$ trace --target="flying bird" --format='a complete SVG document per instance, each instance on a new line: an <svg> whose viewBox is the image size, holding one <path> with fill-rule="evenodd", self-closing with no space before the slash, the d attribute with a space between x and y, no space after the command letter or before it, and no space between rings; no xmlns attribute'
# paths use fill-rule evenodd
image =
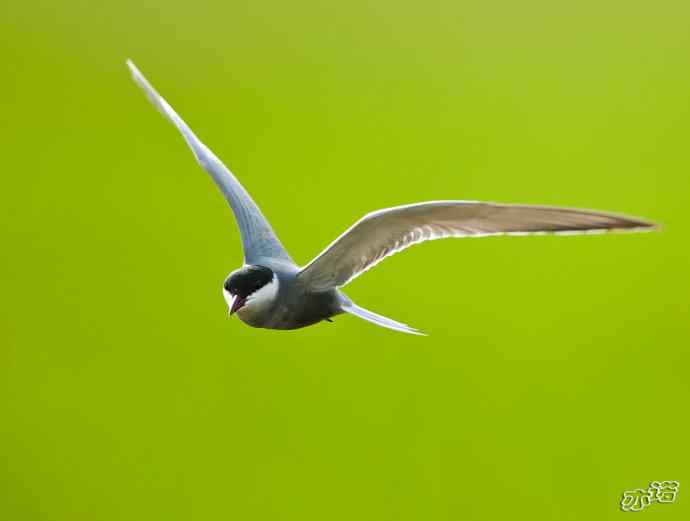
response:
<svg viewBox="0 0 690 521"><path fill-rule="evenodd" d="M139 85L156 108L176 126L191 149L198 163L209 173L229 203L238 225L244 252L244 265L225 278L222 290L230 315L236 314L243 322L253 327L286 330L296 329L326 321L339 314L348 313L380 326L401 332L422 335L416 329L358 306L339 289L386 258L415 244L434 239L504 235L521 235L547 233L570 234L615 231L641 231L654 229L656 225L636 218L596 211L555 207L454 200L424 202L378 210L364 216L330 244L306 266L300 267L292 259L277 237L271 226L249 194L232 173L207 146L202 143L174 110L157 92L130 59L127 64L135 82Z"/></svg>

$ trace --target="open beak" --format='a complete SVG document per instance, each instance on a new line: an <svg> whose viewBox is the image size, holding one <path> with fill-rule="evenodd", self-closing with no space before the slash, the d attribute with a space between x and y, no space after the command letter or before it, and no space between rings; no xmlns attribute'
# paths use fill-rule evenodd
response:
<svg viewBox="0 0 690 521"><path fill-rule="evenodd" d="M228 304L229 310L229 315L232 315L244 306L246 302L246 298L235 295L226 294L226 300Z"/></svg>

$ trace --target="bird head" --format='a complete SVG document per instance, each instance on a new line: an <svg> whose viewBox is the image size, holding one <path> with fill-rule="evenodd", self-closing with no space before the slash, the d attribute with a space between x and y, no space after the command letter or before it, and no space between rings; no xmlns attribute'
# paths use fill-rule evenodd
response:
<svg viewBox="0 0 690 521"><path fill-rule="evenodd" d="M247 265L231 273L224 282L223 291L224 297L228 305L229 313L231 315L243 309L247 311L260 308L274 300L277 293L277 279L273 271L267 267L256 265Z"/></svg>

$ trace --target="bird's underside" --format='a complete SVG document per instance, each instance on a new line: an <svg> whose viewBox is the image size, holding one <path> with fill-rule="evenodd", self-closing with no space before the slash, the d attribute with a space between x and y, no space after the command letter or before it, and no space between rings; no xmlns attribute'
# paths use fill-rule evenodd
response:
<svg viewBox="0 0 690 521"><path fill-rule="evenodd" d="M300 316L299 321L279 320L277 316L260 317L255 323L280 329L292 329L320 321L343 311L383 327L411 334L421 334L415 329L357 306L338 289L387 257L421 242L445 238L480 237L497 235L566 234L599 233L614 231L646 231L655 229L655 225L637 218L596 211L545 206L521 205L454 200L425 202L385 209L370 213L355 223L302 269L296 265L278 239L272 228L250 196L231 172L195 135L187 125L147 81L132 62L127 61L134 79L152 102L180 131L200 164L211 176L223 193L236 217L244 250L245 265L267 265L278 277L282 285L274 304L265 309L281 310L285 317ZM324 301L324 309L313 304ZM305 309L293 309L289 306L303 306Z"/></svg>

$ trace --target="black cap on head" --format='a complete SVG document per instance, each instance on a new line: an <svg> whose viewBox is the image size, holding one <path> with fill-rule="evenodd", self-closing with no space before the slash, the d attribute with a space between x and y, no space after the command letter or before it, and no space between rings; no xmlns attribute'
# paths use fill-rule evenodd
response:
<svg viewBox="0 0 690 521"><path fill-rule="evenodd" d="M253 265L246 266L234 272L225 280L224 289L230 293L245 298L270 282L273 278L273 271L263 266Z"/></svg>

